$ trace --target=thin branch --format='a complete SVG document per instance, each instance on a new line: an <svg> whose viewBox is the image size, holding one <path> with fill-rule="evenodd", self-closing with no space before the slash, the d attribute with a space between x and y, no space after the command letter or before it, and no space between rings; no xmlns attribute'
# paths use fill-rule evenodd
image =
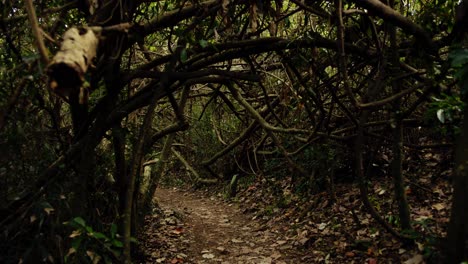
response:
<svg viewBox="0 0 468 264"><path fill-rule="evenodd" d="M38 21L35 10L33 5L32 0L25 0L25 6L27 10L29 20L31 24L33 34L35 38L38 52L40 54L41 60L44 65L45 65L49 64L48 51L45 46L42 35L41 34L41 29L39 28Z"/></svg>
<svg viewBox="0 0 468 264"><path fill-rule="evenodd" d="M300 1L296 0L291 0L291 2L292 2L306 11L326 19L329 20L331 19L331 15L326 12L327 11L321 10L316 10L316 9L305 4Z"/></svg>
<svg viewBox="0 0 468 264"><path fill-rule="evenodd" d="M163 75L167 75L170 80L178 80L182 81L184 80L206 76L215 75L223 76L241 80L257 82L262 79L257 75L247 74L241 72L220 70L216 69L209 69L207 70L203 70L192 72L174 72L164 73L153 71L133 71L127 74L124 79L124 82L129 82L133 79L138 78L152 78L159 79Z"/></svg>
<svg viewBox="0 0 468 264"><path fill-rule="evenodd" d="M356 107L358 106L357 100L352 91L348 81L347 64L347 60L345 50L344 31L344 27L342 13L343 8L342 7L342 0L335 0L336 15L338 16L337 23L338 30L337 31L338 36L337 39L338 49L339 71L340 75L340 79L337 86L341 86L338 84L341 82L350 99L352 104Z"/></svg>
<svg viewBox="0 0 468 264"><path fill-rule="evenodd" d="M434 43L430 38L425 30L420 26L402 15L390 7L378 0L353 0L357 5L362 7L371 11L378 16L387 21L399 27L408 33L416 36L418 41L424 46L430 50L434 50Z"/></svg>
<svg viewBox="0 0 468 264"><path fill-rule="evenodd" d="M402 97L415 91L420 88L419 86L415 86L410 88L409 88L398 93L381 100L368 103L362 103L358 104L359 108L363 109L366 108L376 108L387 104L401 98Z"/></svg>
<svg viewBox="0 0 468 264"><path fill-rule="evenodd" d="M255 110L242 96L238 88L234 87L234 85L228 83L227 86L228 88L231 92L233 96L251 115L264 129L274 132L284 133L305 134L310 134L311 132L310 130L291 128L282 128L273 126L266 121L260 114L260 113Z"/></svg>
<svg viewBox="0 0 468 264"><path fill-rule="evenodd" d="M221 1L217 0L211 0L180 8L176 10L170 11L150 21L142 26L141 32L142 36L145 36L158 31L163 28L172 26L176 24L181 21L191 17L195 15L199 10L203 10L207 8L213 7L217 5L221 5Z"/></svg>
<svg viewBox="0 0 468 264"><path fill-rule="evenodd" d="M218 179L214 178L215 179L210 179L202 178L198 172L190 165L180 153L173 148L171 148L171 150L173 153L182 163L195 177L196 181L200 183L217 183L218 181Z"/></svg>

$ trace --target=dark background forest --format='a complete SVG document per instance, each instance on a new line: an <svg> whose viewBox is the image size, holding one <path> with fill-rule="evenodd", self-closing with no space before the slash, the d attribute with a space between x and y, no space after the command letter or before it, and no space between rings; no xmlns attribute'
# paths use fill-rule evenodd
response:
<svg viewBox="0 0 468 264"><path fill-rule="evenodd" d="M0 1L0 263L90 263L98 257L104 263L131 262L138 254L138 234L144 226L144 217L158 206L152 197L161 183L225 190L227 199L256 184L256 191L269 190L274 208L299 207L306 212L315 210L317 194L330 205L343 203L343 190L355 190L357 206L351 210L369 214L373 226L399 242L402 247L422 247L428 263L460 263L468 260L468 125L465 105L468 86L468 50L467 45L468 1L384 0L325 1L299 0L209 0L205 1L97 0L8 1ZM441 199L439 210L448 211L444 219L434 216L416 217L427 200ZM435 233L427 225L440 227ZM290 197L299 197L293 206Z"/></svg>

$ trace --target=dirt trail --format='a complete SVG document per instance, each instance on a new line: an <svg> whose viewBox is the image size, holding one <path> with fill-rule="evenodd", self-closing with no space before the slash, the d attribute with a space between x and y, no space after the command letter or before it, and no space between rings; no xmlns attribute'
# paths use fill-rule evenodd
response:
<svg viewBox="0 0 468 264"><path fill-rule="evenodd" d="M165 230L172 239L171 245L166 247L173 252L173 256L167 257L153 253L154 257L152 261L162 263L248 263L262 264L277 263L303 263L298 257L291 254L294 250L281 231L268 230L260 222L251 219L247 214L243 214L236 204L229 204L216 197L208 197L196 192L186 192L176 189L159 189L156 194L159 204L163 210L165 219L163 224L159 226L159 230Z"/></svg>

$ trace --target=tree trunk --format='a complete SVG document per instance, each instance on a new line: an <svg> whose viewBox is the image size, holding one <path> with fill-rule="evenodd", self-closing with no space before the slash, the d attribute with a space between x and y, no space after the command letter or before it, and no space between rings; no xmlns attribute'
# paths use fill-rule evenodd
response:
<svg viewBox="0 0 468 264"><path fill-rule="evenodd" d="M447 247L446 251L447 259L446 263L460 263L468 260L468 107L465 105L463 124L462 130L456 145L456 163L453 175L453 186L454 190L452 204L450 222L449 221L447 240Z"/></svg>
<svg viewBox="0 0 468 264"><path fill-rule="evenodd" d="M125 154L125 132L121 126L115 126L112 130L114 152L115 166L114 178L115 178L117 192L119 196L119 213L123 215L124 206L124 202L126 190L127 182L127 168Z"/></svg>
<svg viewBox="0 0 468 264"><path fill-rule="evenodd" d="M392 125L393 141L392 152L393 150L393 159L391 163L391 171L393 178L395 199L398 205L398 212L402 230L410 230L411 228L409 205L407 199L404 186L404 179L402 169L402 165L404 156L403 147L403 129L402 118L400 117L401 107L401 99L396 99L393 103L393 115L394 121ZM397 44L396 30L395 25L389 25L391 47L391 56L392 66L396 69L399 64L398 43ZM393 81L392 86L393 94L398 94L403 89L398 81ZM394 1L391 1L390 4L393 9L394 6Z"/></svg>
<svg viewBox="0 0 468 264"><path fill-rule="evenodd" d="M403 134L402 123L400 119L395 120L395 126L393 129L393 159L391 163L391 170L394 182L394 187L395 199L398 205L398 209L401 226L402 230L407 230L411 229L410 218L410 214L408 202L406 196L404 185L404 180L402 171L403 151L403 145L402 140Z"/></svg>
<svg viewBox="0 0 468 264"><path fill-rule="evenodd" d="M153 101L149 106L143 122L138 140L135 144L133 152L133 156L131 168L131 171L129 175L128 184L125 196L124 206L123 223L123 228L124 232L123 235L124 239L123 256L123 262L127 264L131 264L131 256L130 252L131 246L132 224L135 220L135 210L133 210L135 207L134 194L136 186L137 185L136 180L141 170L141 165L144 154L143 150L147 132L151 126L151 123L156 105L157 100L153 97Z"/></svg>

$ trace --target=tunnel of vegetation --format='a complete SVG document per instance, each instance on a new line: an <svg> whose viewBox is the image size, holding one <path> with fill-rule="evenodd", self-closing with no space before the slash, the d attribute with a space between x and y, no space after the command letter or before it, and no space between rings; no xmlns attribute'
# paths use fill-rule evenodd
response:
<svg viewBox="0 0 468 264"><path fill-rule="evenodd" d="M141 226L143 216L152 208L152 198L162 175L167 174L194 185L227 184L239 177L263 178L274 189L276 180L287 180L294 192L305 195L326 191L331 201L337 200L333 190L336 182L357 181L364 207L385 230L403 241L410 241L411 215L405 192L405 158L422 150L433 149L449 153L440 166L453 166L453 202L448 232L446 254L449 263L467 259L468 215L468 177L466 167L468 156L468 122L464 122L468 67L466 32L468 1L378 0L290 1L220 0L194 1L106 0L42 1L23 0L19 1L0 1L0 93L0 180L0 243L2 263L30 262L39 258L45 261L89 261L91 251L110 262L130 262L133 237ZM395 202L400 223L398 227L388 224L369 200L367 186L376 165L384 177L392 177Z"/></svg>

